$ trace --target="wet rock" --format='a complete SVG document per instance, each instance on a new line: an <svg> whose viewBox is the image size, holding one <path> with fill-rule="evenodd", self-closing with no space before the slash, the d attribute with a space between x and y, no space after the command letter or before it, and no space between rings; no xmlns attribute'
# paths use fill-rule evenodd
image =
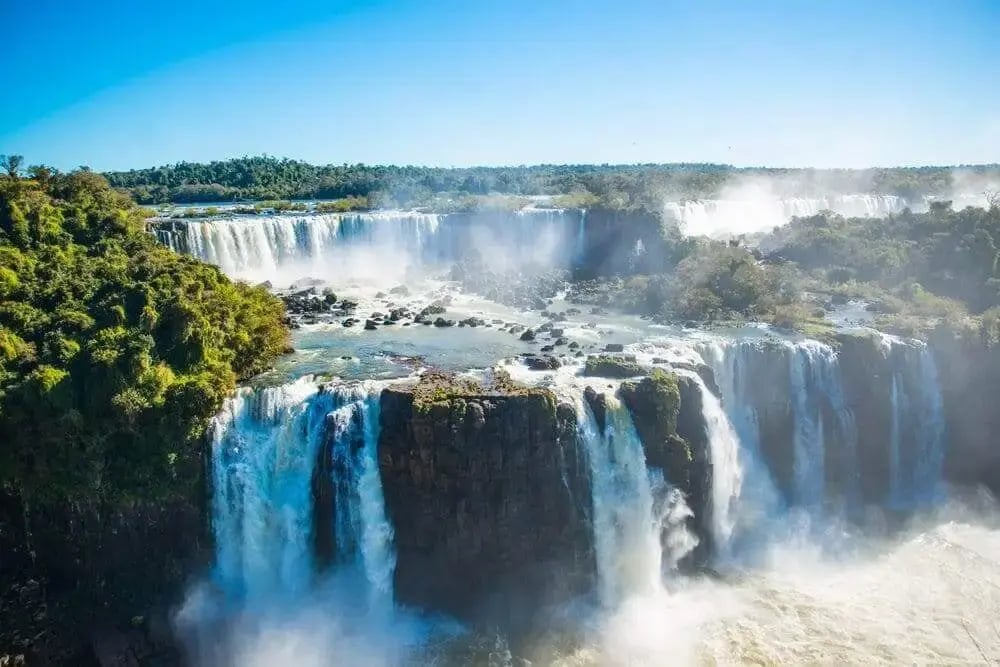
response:
<svg viewBox="0 0 1000 667"><path fill-rule="evenodd" d="M536 336L534 331L531 329L526 329L520 336L520 340L523 341L530 342L534 341Z"/></svg>
<svg viewBox="0 0 1000 667"><path fill-rule="evenodd" d="M565 338L559 337L554 343L555 346L560 346L567 345L569 341Z"/></svg>
<svg viewBox="0 0 1000 667"><path fill-rule="evenodd" d="M545 345L540 348L541 353L542 352L550 352L554 351L554 346L552 345Z"/></svg>
<svg viewBox="0 0 1000 667"><path fill-rule="evenodd" d="M342 321L342 326L345 327L352 327L359 321L354 318L346 318L346 319Z"/></svg>
<svg viewBox="0 0 1000 667"><path fill-rule="evenodd" d="M619 352L623 352L624 348L623 344L613 343L609 343L605 345L604 351L607 352L615 353Z"/></svg>
<svg viewBox="0 0 1000 667"><path fill-rule="evenodd" d="M390 289L390 294L402 296L408 296L410 293L409 289L404 285L399 285Z"/></svg>
<svg viewBox="0 0 1000 667"><path fill-rule="evenodd" d="M556 358L549 355L543 356L532 356L524 358L524 363L529 369L538 371L553 370L558 369L561 365L560 361Z"/></svg>
<svg viewBox="0 0 1000 667"><path fill-rule="evenodd" d="M364 329L367 330L374 330L378 329L376 324L373 320L369 319L365 321Z"/></svg>
<svg viewBox="0 0 1000 667"><path fill-rule="evenodd" d="M577 350L580 346L578 342L574 341L568 343L569 350L570 349Z"/></svg>
<svg viewBox="0 0 1000 667"><path fill-rule="evenodd" d="M613 378L626 378L638 376L644 374L646 370L637 361L635 355L615 354L590 355L585 362L584 376L593 376Z"/></svg>
<svg viewBox="0 0 1000 667"><path fill-rule="evenodd" d="M447 319L441 317L437 317L433 323L435 327L443 328L446 327L452 327L456 325L455 320Z"/></svg>

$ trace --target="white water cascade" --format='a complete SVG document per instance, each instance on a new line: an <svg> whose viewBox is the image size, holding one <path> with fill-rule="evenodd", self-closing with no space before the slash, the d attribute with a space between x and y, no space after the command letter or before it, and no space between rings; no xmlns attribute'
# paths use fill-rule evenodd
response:
<svg viewBox="0 0 1000 667"><path fill-rule="evenodd" d="M387 271L398 280L408 271L430 268L476 256L494 268L516 268L533 263L568 267L583 250L583 213L577 209L526 209L504 213L480 213L433 214L404 211L380 211L356 213L254 215L157 223L157 238L167 246L216 265L231 277L260 282L267 280L282 286L304 277L326 278L343 277L359 278L384 277Z"/></svg>
<svg viewBox="0 0 1000 667"><path fill-rule="evenodd" d="M724 237L757 232L767 232L790 221L794 217L802 217L814 215L826 209L848 217L882 217L901 212L908 203L899 196L876 194L851 194L828 197L807 198L797 197L791 198L761 197L726 199L701 199L665 203L666 213L675 220L684 234L694 236Z"/></svg>
<svg viewBox="0 0 1000 667"><path fill-rule="evenodd" d="M736 524L743 484L743 470L740 458L740 441L735 429L726 414L718 397L709 390L700 376L695 371L679 371L694 382L701 393L702 413L706 427L712 472L711 489L711 521L713 542L717 558L725 558L728 554Z"/></svg>
<svg viewBox="0 0 1000 667"><path fill-rule="evenodd" d="M935 362L929 348L923 344L888 339L889 353L893 368L890 393L891 413L889 456L890 481L889 490L889 505L895 509L910 510L932 504L941 498L941 482L944 457L944 411Z"/></svg>
<svg viewBox="0 0 1000 667"><path fill-rule="evenodd" d="M846 400L839 357L833 347L814 341L743 340L706 343L698 348L715 373L725 409L739 438L740 456L745 473L736 532L752 530L747 516L775 516L794 506L817 516L827 513L830 501L856 515L862 504L862 455L854 409ZM873 387L878 404L865 407L876 416L884 413L885 435L866 433L865 446L869 457L884 456L888 467L884 480L870 479L867 502L885 503L892 508L908 511L940 500L945 437L943 404L933 357L925 344L884 337L885 384ZM791 447L778 447L787 432L791 439ZM871 495L884 488L884 501ZM769 426L762 425L762 413L769 414ZM872 369L874 382L878 383L878 369ZM771 436L761 432L767 428L776 429ZM783 379L780 366L787 369Z"/></svg>
<svg viewBox="0 0 1000 667"><path fill-rule="evenodd" d="M376 456L379 388L372 383L318 387L309 376L280 387L238 390L211 424L213 485L212 518L216 541L215 579L228 597L256 601L305 594L316 575L311 541L314 517L312 483L315 467L325 442L330 444L335 495L335 535L341 562L358 564L364 574L371 603L391 599L392 572L395 566L391 527L386 520Z"/></svg>
<svg viewBox="0 0 1000 667"><path fill-rule="evenodd" d="M658 518L654 510L653 486L646 464L643 448L628 410L615 397L607 396L606 426L602 432L591 408L582 397L577 403L580 437L590 465L593 508L593 525L600 602L606 606L613 606L632 596L652 593L660 589L663 554L660 538L662 513Z"/></svg>

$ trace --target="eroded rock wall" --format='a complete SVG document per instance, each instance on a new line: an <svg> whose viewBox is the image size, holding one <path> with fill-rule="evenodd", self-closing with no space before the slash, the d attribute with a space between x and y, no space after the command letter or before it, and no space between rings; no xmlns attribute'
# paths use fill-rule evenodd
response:
<svg viewBox="0 0 1000 667"><path fill-rule="evenodd" d="M575 413L569 405L557 405L553 394L537 390L521 395L462 395L415 401L412 388L388 388L382 393L379 459L387 512L394 527L397 558L395 589L399 602L467 617L515 620L520 611L588 590L594 571L589 515L590 497L587 466L577 442Z"/></svg>

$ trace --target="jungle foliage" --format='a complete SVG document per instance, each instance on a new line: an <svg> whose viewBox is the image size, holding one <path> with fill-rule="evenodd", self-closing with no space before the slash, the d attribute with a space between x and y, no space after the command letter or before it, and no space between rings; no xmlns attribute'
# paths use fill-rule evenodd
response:
<svg viewBox="0 0 1000 667"><path fill-rule="evenodd" d="M145 230L142 212L125 196L110 188L104 177L83 169L63 175L48 169L28 171L32 178L22 178L16 169L0 178L0 482L25 496L56 500L120 500L163 497L188 491L200 475L201 436L209 420L238 381L265 370L287 345L283 304L261 288L231 282L218 269L160 247Z"/></svg>

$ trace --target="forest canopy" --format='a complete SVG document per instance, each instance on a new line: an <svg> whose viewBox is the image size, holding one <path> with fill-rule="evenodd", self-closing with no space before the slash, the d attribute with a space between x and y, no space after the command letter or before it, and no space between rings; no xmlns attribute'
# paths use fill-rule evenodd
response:
<svg viewBox="0 0 1000 667"><path fill-rule="evenodd" d="M955 184L956 167L925 167L821 170L817 169L741 168L721 164L693 163L620 165L550 165L452 168L376 165L313 165L301 161L257 156L205 163L184 163L105 174L112 186L127 192L141 204L206 202L253 200L366 198L374 206L421 206L443 193L462 195L508 194L521 196L591 194L613 209L638 205L647 197L693 198L718 196L726 186L746 177L765 177L779 188L777 194L795 196L872 192L910 197L949 194ZM958 167L963 178L1000 177L1000 165Z"/></svg>
<svg viewBox="0 0 1000 667"><path fill-rule="evenodd" d="M31 497L54 499L116 499L160 497L186 489L199 478L201 436L208 421L238 381L265 370L287 345L283 304L264 289L231 282L218 269L159 246L145 230L143 213L129 198L111 189L103 176L82 169L65 175L37 167L22 179L15 168L0 178L0 481Z"/></svg>

